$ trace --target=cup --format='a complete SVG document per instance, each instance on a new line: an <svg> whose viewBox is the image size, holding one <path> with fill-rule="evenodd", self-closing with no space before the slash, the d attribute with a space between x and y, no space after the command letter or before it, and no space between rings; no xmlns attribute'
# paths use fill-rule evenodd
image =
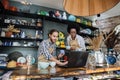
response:
<svg viewBox="0 0 120 80"><path fill-rule="evenodd" d="M49 63L51 67L55 67L56 63L57 62L51 61Z"/></svg>
<svg viewBox="0 0 120 80"><path fill-rule="evenodd" d="M38 62L38 68L42 69L46 69L49 65L49 63L47 62Z"/></svg>
<svg viewBox="0 0 120 80"><path fill-rule="evenodd" d="M55 67L51 67L50 69L50 73L56 73L56 68Z"/></svg>
<svg viewBox="0 0 120 80"><path fill-rule="evenodd" d="M70 50L70 46L66 46L66 49L69 50Z"/></svg>
<svg viewBox="0 0 120 80"><path fill-rule="evenodd" d="M5 37L5 32L3 30L1 33L1 37Z"/></svg>

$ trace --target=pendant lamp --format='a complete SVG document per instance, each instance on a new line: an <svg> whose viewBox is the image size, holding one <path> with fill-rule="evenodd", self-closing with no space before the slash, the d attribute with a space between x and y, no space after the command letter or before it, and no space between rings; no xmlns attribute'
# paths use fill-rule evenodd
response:
<svg viewBox="0 0 120 80"><path fill-rule="evenodd" d="M120 2L120 0L64 0L63 4L65 11L69 13L70 14L72 14L78 16L90 16L94 15L99 14L108 10L115 6L116 4Z"/></svg>

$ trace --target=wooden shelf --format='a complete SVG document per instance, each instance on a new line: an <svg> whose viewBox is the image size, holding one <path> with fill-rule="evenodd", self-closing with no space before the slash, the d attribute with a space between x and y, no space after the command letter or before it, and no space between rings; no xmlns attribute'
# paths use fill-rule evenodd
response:
<svg viewBox="0 0 120 80"><path fill-rule="evenodd" d="M23 68L15 70L14 70L11 76L12 79L15 80L13 79L22 77L26 78L30 78L35 79L36 78L41 79L45 78L43 79L47 78L56 77L68 77L72 76L70 77L75 76L79 76L93 74L100 73L104 73L109 71L113 71L120 70L120 67L118 66L112 66L108 68L107 67L101 68L97 68L94 70L92 70L84 68L61 68L56 66L55 69L56 71L53 73L50 72L51 67L48 67L46 70L48 71L46 73L42 72L42 69L40 70L37 69L37 67L30 66L29 70L27 69L21 69Z"/></svg>
<svg viewBox="0 0 120 80"><path fill-rule="evenodd" d="M39 18L43 18L43 16L31 13L27 13L15 11L5 10L2 12L6 15L15 16L23 17L34 18L38 19Z"/></svg>
<svg viewBox="0 0 120 80"><path fill-rule="evenodd" d="M38 39L26 38L20 38L8 37L0 37L1 40L28 40L32 41L30 40L35 41L42 41L44 39Z"/></svg>
<svg viewBox="0 0 120 80"><path fill-rule="evenodd" d="M120 66L111 65L110 67L101 68L97 68L94 70L87 69L86 72L87 74L96 73L106 72L113 71L120 70Z"/></svg>
<svg viewBox="0 0 120 80"><path fill-rule="evenodd" d="M11 47L16 48L21 48L19 47L24 48L38 48L38 46L0 46L1 47L9 47L13 48Z"/></svg>
<svg viewBox="0 0 120 80"><path fill-rule="evenodd" d="M79 35L83 36L87 37L85 36L91 37L95 37L95 35L83 33L79 33Z"/></svg>
<svg viewBox="0 0 120 80"><path fill-rule="evenodd" d="M15 28L19 28L30 29L42 30L43 27L41 26L42 27L34 26L23 25L17 24L13 24L9 23L5 23L1 25L3 28L7 28L7 26L11 24L11 25L15 25Z"/></svg>
<svg viewBox="0 0 120 80"><path fill-rule="evenodd" d="M47 16L43 16L45 17L45 21L46 20L57 22L65 24L77 24L81 27L85 29L86 28L90 28L88 29L94 30L98 29L98 28L90 26L80 23L72 21L60 19Z"/></svg>
<svg viewBox="0 0 120 80"><path fill-rule="evenodd" d="M81 27L84 28L88 28L92 30L94 30L99 29L91 26L85 25L85 24L72 21L60 19L52 17L41 15L30 13L17 12L15 11L4 10L4 12L2 12L6 15L9 15L23 17L35 18L39 19L37 18L42 18L42 19L51 21L65 24L77 24Z"/></svg>

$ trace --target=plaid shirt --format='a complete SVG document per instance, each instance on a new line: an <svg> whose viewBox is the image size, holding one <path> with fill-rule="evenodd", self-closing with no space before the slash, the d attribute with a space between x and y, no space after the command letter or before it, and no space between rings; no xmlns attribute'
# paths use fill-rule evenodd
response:
<svg viewBox="0 0 120 80"><path fill-rule="evenodd" d="M55 56L56 58L56 47L55 43L53 43L48 39L46 40L44 40L40 43L38 51L38 56L43 55L45 56L48 61L51 57ZM54 49L53 50L51 54L50 49Z"/></svg>

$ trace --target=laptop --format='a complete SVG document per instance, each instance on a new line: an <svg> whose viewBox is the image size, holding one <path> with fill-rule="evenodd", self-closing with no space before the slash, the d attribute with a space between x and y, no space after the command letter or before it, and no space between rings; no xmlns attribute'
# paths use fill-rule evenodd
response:
<svg viewBox="0 0 120 80"><path fill-rule="evenodd" d="M88 58L89 52L85 51L73 51L67 50L65 51L65 55L67 58L68 64L64 66L60 66L63 67L69 68L80 67L84 67L86 64Z"/></svg>

